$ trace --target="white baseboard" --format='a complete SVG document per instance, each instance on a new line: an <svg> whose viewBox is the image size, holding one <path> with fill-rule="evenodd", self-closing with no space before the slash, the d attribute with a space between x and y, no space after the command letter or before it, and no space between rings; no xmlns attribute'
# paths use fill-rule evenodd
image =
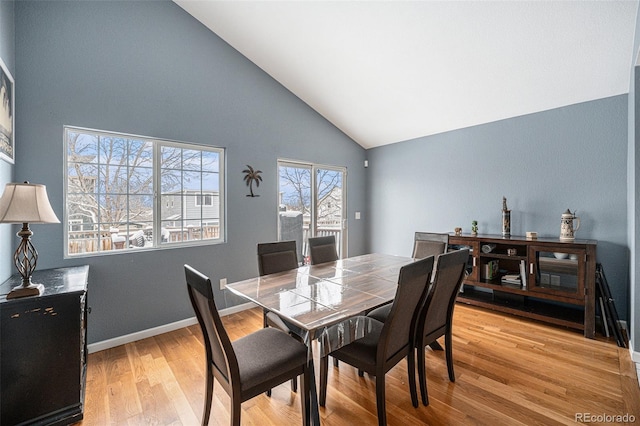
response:
<svg viewBox="0 0 640 426"><path fill-rule="evenodd" d="M640 352L635 351L633 346L633 342L631 341L629 341L629 351L631 356L632 362L633 360L636 364L640 364Z"/></svg>
<svg viewBox="0 0 640 426"><path fill-rule="evenodd" d="M102 341L87 345L88 352L92 353L122 345L146 338L158 335L196 324L198 319L194 316L183 320L137 332ZM250 309L255 307L255 304L251 302L219 310L220 316L224 316Z"/></svg>

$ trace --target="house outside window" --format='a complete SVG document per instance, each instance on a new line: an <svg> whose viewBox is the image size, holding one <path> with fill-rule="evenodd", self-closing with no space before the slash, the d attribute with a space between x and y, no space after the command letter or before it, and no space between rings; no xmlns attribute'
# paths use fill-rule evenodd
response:
<svg viewBox="0 0 640 426"><path fill-rule="evenodd" d="M203 195L198 194L195 198L195 203L196 207L203 206L214 206L213 202L214 196L213 194L201 194Z"/></svg>
<svg viewBox="0 0 640 426"><path fill-rule="evenodd" d="M70 257L88 255L122 253L128 251L175 247L186 245L219 243L224 241L224 149L146 137L72 127L65 127L65 222L65 256Z"/></svg>

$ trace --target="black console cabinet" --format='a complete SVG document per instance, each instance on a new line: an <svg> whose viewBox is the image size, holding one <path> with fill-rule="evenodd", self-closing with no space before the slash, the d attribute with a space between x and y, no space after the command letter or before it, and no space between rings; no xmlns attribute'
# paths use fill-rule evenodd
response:
<svg viewBox="0 0 640 426"><path fill-rule="evenodd" d="M41 296L6 300L6 294L21 282L21 277L16 274L0 285L0 424L4 426L25 425L65 425L80 421L83 416L87 355L86 330L88 266L64 268L36 271L32 278L33 282L43 284L45 289Z"/></svg>

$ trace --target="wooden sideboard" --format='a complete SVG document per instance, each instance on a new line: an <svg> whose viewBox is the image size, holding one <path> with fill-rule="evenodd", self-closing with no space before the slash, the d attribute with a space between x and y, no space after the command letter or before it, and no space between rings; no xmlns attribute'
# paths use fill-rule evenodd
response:
<svg viewBox="0 0 640 426"><path fill-rule="evenodd" d="M45 285L42 296L6 300L6 295L11 289L21 283L21 277L16 274L0 285L0 424L4 426L23 425L65 425L80 421L83 417L87 354L86 333L88 266L35 271L31 281Z"/></svg>
<svg viewBox="0 0 640 426"><path fill-rule="evenodd" d="M470 248L470 254L467 277L457 301L581 330L587 338L595 337L595 289L596 241L590 240L563 241L553 238L529 239L517 236L505 237L498 235L450 235L449 248ZM520 284L502 280L505 275L521 275Z"/></svg>

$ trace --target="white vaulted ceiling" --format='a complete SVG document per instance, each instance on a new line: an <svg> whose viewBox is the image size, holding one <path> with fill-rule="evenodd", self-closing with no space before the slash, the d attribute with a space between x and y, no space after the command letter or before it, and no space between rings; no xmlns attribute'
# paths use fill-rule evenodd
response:
<svg viewBox="0 0 640 426"><path fill-rule="evenodd" d="M628 93L638 1L239 1L206 1L174 0L180 6L362 146L369 148L587 101Z"/></svg>

